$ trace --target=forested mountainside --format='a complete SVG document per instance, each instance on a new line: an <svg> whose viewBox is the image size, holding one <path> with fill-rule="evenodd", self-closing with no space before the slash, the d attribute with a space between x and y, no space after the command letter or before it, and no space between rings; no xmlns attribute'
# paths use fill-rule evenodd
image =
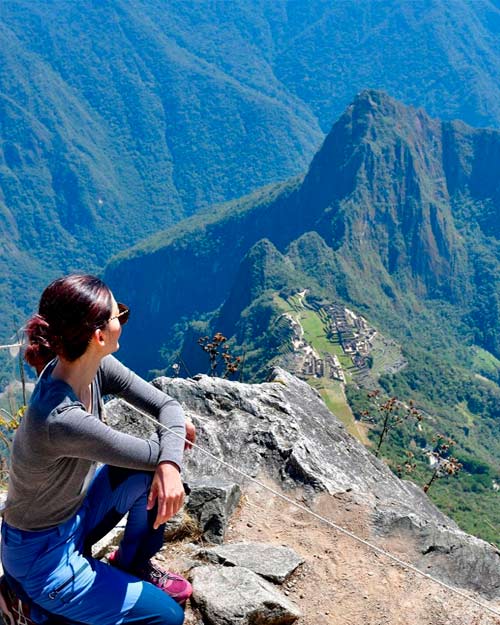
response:
<svg viewBox="0 0 500 625"><path fill-rule="evenodd" d="M500 124L499 69L500 12L495 1L418 2L323 2L251 1L196 3L153 0L91 2L23 0L0 4L0 219L1 337L9 334L34 307L40 288L55 275L72 270L98 271L114 253L212 203L238 197L266 184L286 179L304 169L333 122L358 91L368 87L385 88L409 104L424 105L432 113L444 118L459 117L474 125Z"/></svg>
<svg viewBox="0 0 500 625"><path fill-rule="evenodd" d="M387 393L414 400L430 415L435 427L458 441L462 458L475 476L462 490L440 491L443 504L472 506L476 523L483 512L498 508L498 496L492 489L500 477L499 416L500 397L499 288L499 195L500 131L475 129L460 122L448 122L430 118L423 110L407 107L379 91L363 91L334 125L305 174L193 217L116 257L106 270L106 278L119 298L126 299L134 313L122 342L121 358L143 373L180 361L191 374L208 369L208 360L197 344L198 337L218 331L230 338L232 352L245 358L244 379L262 380L271 362L280 362L293 337L293 322L317 313L300 312L305 291L319 316L311 334L311 344L326 331L327 321L320 316L331 306L345 306L368 319L377 331L400 342L407 365L392 371L380 371L376 380ZM352 408L359 415L366 406L357 379L349 370L346 375ZM407 433L392 440L393 451L416 440ZM496 536L495 522L483 535ZM292 322L283 327L284 314ZM472 503L479 487L479 502Z"/></svg>

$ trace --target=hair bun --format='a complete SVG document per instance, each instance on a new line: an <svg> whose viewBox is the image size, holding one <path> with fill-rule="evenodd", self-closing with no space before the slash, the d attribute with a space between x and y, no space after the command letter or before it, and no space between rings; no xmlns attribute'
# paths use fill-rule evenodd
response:
<svg viewBox="0 0 500 625"><path fill-rule="evenodd" d="M37 313L30 318L25 327L25 331L28 341L27 347L25 348L24 357L27 363L34 367L39 374L47 362L54 358L56 354L53 347L50 335L50 327L44 316Z"/></svg>

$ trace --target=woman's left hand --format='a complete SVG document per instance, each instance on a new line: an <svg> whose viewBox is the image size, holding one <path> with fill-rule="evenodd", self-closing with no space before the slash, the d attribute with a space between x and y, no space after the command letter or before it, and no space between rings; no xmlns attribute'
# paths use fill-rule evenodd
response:
<svg viewBox="0 0 500 625"><path fill-rule="evenodd" d="M147 507L148 510L152 509L157 499L158 502L158 512L153 527L156 529L176 514L182 506L184 501L185 493L179 469L174 463L166 461L159 464L155 472L148 498Z"/></svg>

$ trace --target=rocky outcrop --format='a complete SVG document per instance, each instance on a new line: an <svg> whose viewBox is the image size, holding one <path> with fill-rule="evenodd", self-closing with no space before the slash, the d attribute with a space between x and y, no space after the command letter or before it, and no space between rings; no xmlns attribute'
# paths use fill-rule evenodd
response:
<svg viewBox="0 0 500 625"><path fill-rule="evenodd" d="M407 514L395 508L385 508L379 505L375 510L373 518L376 529L387 535L407 536L412 538L421 554L416 564L420 568L449 583L470 588L492 599L500 596L500 553L489 544L454 527L447 527L423 521L417 514Z"/></svg>
<svg viewBox="0 0 500 625"><path fill-rule="evenodd" d="M272 375L273 382L260 384L243 384L205 376L197 376L193 379L158 378L153 384L178 400L197 427L199 444L226 462L254 477L264 472L269 474L287 486L303 485L307 492L326 491L332 494L349 491L374 505L383 503L408 512L415 512L420 518L446 526L457 526L436 508L422 491L412 483L398 479L386 466L347 432L342 422L329 411L318 393L307 384L280 368L276 368ZM190 480L216 476L234 480L237 474L196 450L187 457L186 474Z"/></svg>
<svg viewBox="0 0 500 625"><path fill-rule="evenodd" d="M459 530L456 524L437 509L417 485L399 479L378 459L348 434L344 426L327 408L317 392L307 384L281 369L274 369L271 382L256 385L244 384L203 376L187 379L158 378L153 384L179 400L197 427L199 445L226 462L253 477L267 474L286 487L300 485L311 500L318 491L335 494L348 492L352 499L370 507L373 512L373 529L389 535L405 533L420 544L420 566L427 571L430 565L434 575L454 584L481 592L490 599L500 596L500 553L494 547ZM224 479L244 483L244 479L237 473L195 449L188 455L185 474L188 480ZM123 413L119 402L112 402L107 409L110 421L117 426L134 431L144 423L145 419L127 408Z"/></svg>

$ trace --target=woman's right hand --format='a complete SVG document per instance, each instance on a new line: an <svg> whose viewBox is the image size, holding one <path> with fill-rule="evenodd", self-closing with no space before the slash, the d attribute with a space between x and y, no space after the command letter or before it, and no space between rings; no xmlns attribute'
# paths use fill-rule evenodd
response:
<svg viewBox="0 0 500 625"><path fill-rule="evenodd" d="M192 449L192 444L196 441L196 429L193 423L190 419L187 419L185 423L186 431L186 440L184 448L186 450Z"/></svg>
<svg viewBox="0 0 500 625"><path fill-rule="evenodd" d="M147 507L148 510L152 509L157 501L158 503L158 512L153 527L156 529L175 515L183 505L185 493L179 469L175 463L167 461L159 464L155 472L148 498Z"/></svg>

